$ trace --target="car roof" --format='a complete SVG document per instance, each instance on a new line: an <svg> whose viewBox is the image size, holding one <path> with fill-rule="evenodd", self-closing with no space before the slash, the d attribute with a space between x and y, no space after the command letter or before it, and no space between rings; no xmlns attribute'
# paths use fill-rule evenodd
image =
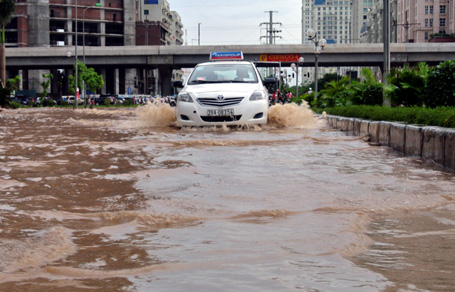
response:
<svg viewBox="0 0 455 292"><path fill-rule="evenodd" d="M209 62L199 63L197 66L217 65L230 64L239 64L252 65L252 62L248 61L212 61L214 62Z"/></svg>

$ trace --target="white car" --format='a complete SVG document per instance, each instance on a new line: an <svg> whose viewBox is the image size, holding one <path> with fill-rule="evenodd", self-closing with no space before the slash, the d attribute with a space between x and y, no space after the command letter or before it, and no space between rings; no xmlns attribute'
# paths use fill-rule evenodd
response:
<svg viewBox="0 0 455 292"><path fill-rule="evenodd" d="M267 124L268 112L268 93L262 82L260 75L253 63L245 61L226 61L224 57L222 61L217 61L198 64L194 69L177 97L176 114L177 126L184 126L240 125L263 124Z"/></svg>

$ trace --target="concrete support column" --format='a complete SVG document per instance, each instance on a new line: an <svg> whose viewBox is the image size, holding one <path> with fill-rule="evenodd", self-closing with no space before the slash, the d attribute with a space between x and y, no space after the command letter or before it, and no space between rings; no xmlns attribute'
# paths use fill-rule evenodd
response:
<svg viewBox="0 0 455 292"><path fill-rule="evenodd" d="M98 25L100 25L100 35L101 33L100 42L100 46L105 47L106 45L106 37L105 35L106 31L105 22L102 22ZM100 20L105 20L105 10L103 9L101 9L100 14ZM105 6L105 2L104 0L100 0L100 2L102 5L103 8Z"/></svg>
<svg viewBox="0 0 455 292"><path fill-rule="evenodd" d="M58 81L59 74L57 70L51 70L52 75L53 73L53 78L51 81L50 91L50 95L51 97L56 96L59 94L59 90Z"/></svg>
<svg viewBox="0 0 455 292"><path fill-rule="evenodd" d="M41 47L50 45L49 23L49 0L28 0L27 12L29 17L28 21L29 27L28 26L29 38L29 45L35 47Z"/></svg>
<svg viewBox="0 0 455 292"><path fill-rule="evenodd" d="M161 91L161 95L163 96L167 96L172 94L172 86L171 82L173 69L171 67L167 66L161 66L157 69L159 69L159 74Z"/></svg>
<svg viewBox="0 0 455 292"><path fill-rule="evenodd" d="M113 80L112 80L114 83L114 92L111 94L118 95L119 93L119 68L115 68L113 74L114 72Z"/></svg>
<svg viewBox="0 0 455 292"><path fill-rule="evenodd" d="M74 30L73 26L72 17L72 11L73 5L70 4L72 4L72 0L67 0L66 3L68 5L66 9L68 18L67 23L67 33L65 39L65 44L66 42L67 46L71 46L73 45L72 38Z"/></svg>
<svg viewBox="0 0 455 292"><path fill-rule="evenodd" d="M24 86L23 87L24 83L24 72L23 70L19 70L18 73L19 77L20 75L20 80L18 88L18 90L23 90Z"/></svg>
<svg viewBox="0 0 455 292"><path fill-rule="evenodd" d="M152 72L152 76L154 81L153 92L151 92L155 95L162 95L162 90L160 82L161 82L160 72L159 69L153 69Z"/></svg>
<svg viewBox="0 0 455 292"><path fill-rule="evenodd" d="M103 68L99 71L101 71L100 73L102 76L104 81L104 85L103 86L101 89L101 93L107 93L106 90L107 87L106 86L107 81L108 81L106 77L107 76L106 73L106 69Z"/></svg>
<svg viewBox="0 0 455 292"><path fill-rule="evenodd" d="M137 70L128 68L129 69L125 69L125 93L128 94L128 89L131 88L131 93L133 94L137 94L137 89L133 86L135 85L134 82L136 75L136 71Z"/></svg>

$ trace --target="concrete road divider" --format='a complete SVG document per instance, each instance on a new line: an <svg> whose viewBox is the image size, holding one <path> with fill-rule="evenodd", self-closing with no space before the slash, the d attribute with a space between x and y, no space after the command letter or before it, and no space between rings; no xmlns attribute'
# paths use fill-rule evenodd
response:
<svg viewBox="0 0 455 292"><path fill-rule="evenodd" d="M408 125L403 123L382 121L373 121L327 115L327 121L330 126L345 132L349 135L360 136L369 136L371 142L381 146L385 146L390 147L406 156L420 157L424 159L433 161L438 164L451 170L455 170L455 129L451 128L434 127L413 125Z"/></svg>

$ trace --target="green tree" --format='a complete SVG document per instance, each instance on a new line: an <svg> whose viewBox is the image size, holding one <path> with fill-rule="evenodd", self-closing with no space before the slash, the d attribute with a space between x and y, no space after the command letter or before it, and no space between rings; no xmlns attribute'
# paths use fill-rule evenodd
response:
<svg viewBox="0 0 455 292"><path fill-rule="evenodd" d="M0 87L0 106L3 107L11 107L11 101L10 96L12 91L17 90L17 85L20 81L20 77L18 74L15 78L9 79L7 80L5 85L4 87Z"/></svg>
<svg viewBox="0 0 455 292"><path fill-rule="evenodd" d="M393 107L401 105L408 106L422 106L425 93L425 82L428 76L430 70L428 65L424 62L420 62L417 67L411 67L406 63L401 69L392 69L387 78L388 82L388 87L386 88L387 94L390 99Z"/></svg>
<svg viewBox="0 0 455 292"><path fill-rule="evenodd" d="M363 68L361 71L363 81L352 81L351 87L352 93L352 103L355 105L381 105L383 102L383 85L374 78L374 75L369 68Z"/></svg>
<svg viewBox="0 0 455 292"><path fill-rule="evenodd" d="M350 76L344 76L337 81L333 80L325 84L325 88L320 92L319 101L322 107L329 107L345 105L350 104L350 94L351 96L350 87Z"/></svg>
<svg viewBox="0 0 455 292"><path fill-rule="evenodd" d="M41 98L47 96L47 93L50 86L50 84L53 78L54 77L52 73L46 74L44 74L43 72L42 77L48 79L40 83L43 89L41 93L40 94Z"/></svg>
<svg viewBox="0 0 455 292"><path fill-rule="evenodd" d="M6 40L5 33L5 26L9 21L11 16L15 10L15 0L0 0L0 23L1 27L0 44L0 77L1 87L6 87L6 59L5 44Z"/></svg>
<svg viewBox="0 0 455 292"><path fill-rule="evenodd" d="M83 81L87 87L91 92L95 92L100 89L104 85L104 81L102 76L95 72L94 68L89 68L84 64L78 60L78 87L83 89ZM75 76L69 76L69 80L70 86L69 91L70 95L75 93Z"/></svg>
<svg viewBox="0 0 455 292"><path fill-rule="evenodd" d="M430 72L426 81L426 93L424 97L424 102L427 106L432 108L440 106L455 106L455 61L451 60L449 61L442 62L432 70Z"/></svg>

